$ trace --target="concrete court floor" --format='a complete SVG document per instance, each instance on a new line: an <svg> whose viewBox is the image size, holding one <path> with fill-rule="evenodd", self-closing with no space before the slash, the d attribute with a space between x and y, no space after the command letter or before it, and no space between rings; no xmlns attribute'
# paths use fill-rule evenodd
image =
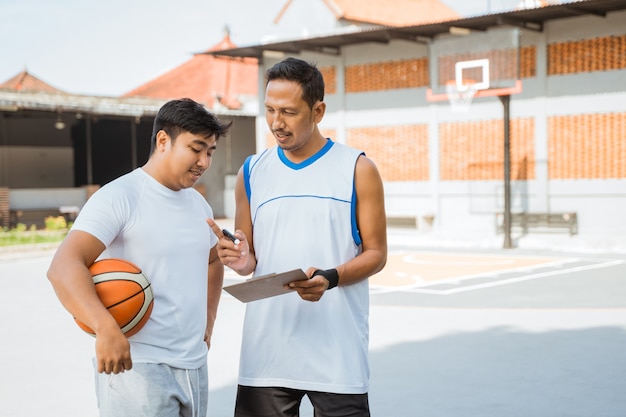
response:
<svg viewBox="0 0 626 417"><path fill-rule="evenodd" d="M371 280L370 347L371 377L370 402L373 417L512 417L520 416L617 417L626 415L623 377L626 373L626 266L623 255L589 256L519 252L438 251L401 247L391 249L389 266ZM97 417L92 371L93 339L81 332L57 300L44 275L52 252L0 258L0 305L2 340L0 347L0 415L6 417L62 416ZM243 304L224 293L209 358L210 386L209 417L231 417L234 400ZM312 416L309 404L303 404L302 417ZM240 279L229 272L227 283Z"/></svg>

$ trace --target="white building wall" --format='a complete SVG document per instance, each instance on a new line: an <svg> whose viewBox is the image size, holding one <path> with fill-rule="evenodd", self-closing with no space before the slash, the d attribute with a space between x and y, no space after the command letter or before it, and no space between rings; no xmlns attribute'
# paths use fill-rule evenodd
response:
<svg viewBox="0 0 626 417"><path fill-rule="evenodd" d="M531 212L577 212L580 234L609 233L626 234L626 222L622 221L626 208L626 179L590 180L550 180L548 176L548 117L558 115L621 112L626 111L626 70L619 70L546 77L547 46L552 43L624 34L626 30L626 12L617 12L604 17L586 16L546 23L543 32L523 31L521 45L535 45L537 52L537 77L523 79L523 93L511 97L510 120L529 117L535 119L535 179L526 181L512 181L512 210ZM429 128L429 180L416 182L385 182L387 212L397 215L435 215L435 229L444 233L453 231L491 235L496 232L495 213L503 211L503 181L441 181L439 175L438 125L443 122L469 120L490 120L503 118L503 106L497 97L476 98L468 114L452 113L447 102L431 103L426 101L426 88L403 89L353 94L343 94L343 76L338 76L338 93L326 96L327 114L320 127L337 129L338 141L345 142L345 130L356 127L414 124L427 124ZM358 64L411 59L428 56L428 45L397 40L386 44L362 44L344 47L340 56L304 53L298 57L317 63L320 67L334 65L341 74L342 68ZM264 60L265 69L281 59L277 57Z"/></svg>

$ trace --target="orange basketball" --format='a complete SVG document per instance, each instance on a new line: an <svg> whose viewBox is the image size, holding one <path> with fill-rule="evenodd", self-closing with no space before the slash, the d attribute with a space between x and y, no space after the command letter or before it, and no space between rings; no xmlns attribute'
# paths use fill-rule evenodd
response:
<svg viewBox="0 0 626 417"><path fill-rule="evenodd" d="M111 258L97 261L90 266L89 270L92 274L97 294L104 305L113 316L127 337L134 335L145 325L151 313L153 305L153 292L149 281L144 275L139 267L128 261L120 259ZM90 335L95 335L94 331L80 321L75 320L79 327Z"/></svg>

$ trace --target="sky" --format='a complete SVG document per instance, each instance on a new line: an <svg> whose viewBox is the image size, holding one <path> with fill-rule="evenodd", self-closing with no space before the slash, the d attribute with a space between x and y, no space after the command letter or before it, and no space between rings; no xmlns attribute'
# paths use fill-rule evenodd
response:
<svg viewBox="0 0 626 417"><path fill-rule="evenodd" d="M225 27L229 27L231 39L238 46L259 44L267 35L278 35L273 21L288 0L25 0L0 0L0 83L5 82L25 69L48 84L70 93L107 96L119 96L159 76L189 60L196 53L205 51L223 39ZM513 9L520 0L441 0L464 17ZM295 0L300 1L322 1L318 0Z"/></svg>

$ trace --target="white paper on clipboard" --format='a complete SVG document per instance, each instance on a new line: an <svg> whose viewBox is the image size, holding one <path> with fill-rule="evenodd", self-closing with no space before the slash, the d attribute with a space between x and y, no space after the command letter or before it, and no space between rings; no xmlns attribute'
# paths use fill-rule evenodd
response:
<svg viewBox="0 0 626 417"><path fill-rule="evenodd" d="M284 288L285 284L295 281L303 280L307 280L308 278L302 269L296 269L286 272L269 274L254 278L249 279L243 282L223 287L223 289L236 298L243 302L248 302L283 294L294 291L294 290Z"/></svg>

